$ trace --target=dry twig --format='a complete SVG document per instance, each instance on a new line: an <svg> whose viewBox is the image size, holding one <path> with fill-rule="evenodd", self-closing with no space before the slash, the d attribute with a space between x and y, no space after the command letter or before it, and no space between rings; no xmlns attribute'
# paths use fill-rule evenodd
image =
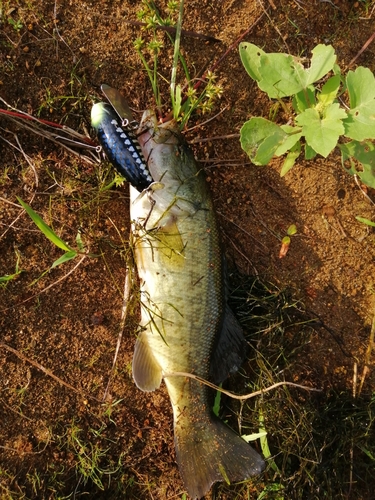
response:
<svg viewBox="0 0 375 500"><path fill-rule="evenodd" d="M179 376L193 379L234 399L242 401L264 394L278 387L286 385L298 388L305 390L317 392L321 392L321 389L312 388L291 382L285 381L275 383L265 389L261 389L257 391L247 394L243 395L239 395L232 392L224 389L196 375L190 373L184 372L173 372L169 373L164 373L163 378Z"/></svg>
<svg viewBox="0 0 375 500"><path fill-rule="evenodd" d="M39 363L25 356L17 350L4 343L0 342L0 348L3 348L16 355L17 357L33 366L55 380L60 384L64 386L78 394L87 398L94 399L95 401L99 401L98 399L91 395L86 394L70 384L64 381L60 378L55 375L48 369Z"/></svg>

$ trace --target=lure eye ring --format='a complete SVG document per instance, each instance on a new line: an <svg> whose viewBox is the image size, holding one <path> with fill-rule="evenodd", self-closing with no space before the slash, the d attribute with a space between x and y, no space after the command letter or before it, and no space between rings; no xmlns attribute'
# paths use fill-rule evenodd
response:
<svg viewBox="0 0 375 500"><path fill-rule="evenodd" d="M130 120L126 118L123 118L121 123L121 127L128 129L134 130L138 129L139 125L139 124L140 123L135 120ZM115 111L117 112L116 109Z"/></svg>

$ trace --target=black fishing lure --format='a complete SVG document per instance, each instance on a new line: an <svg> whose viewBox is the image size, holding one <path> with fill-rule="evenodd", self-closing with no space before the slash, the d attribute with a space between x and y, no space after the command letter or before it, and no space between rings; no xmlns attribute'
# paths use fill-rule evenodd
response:
<svg viewBox="0 0 375 500"><path fill-rule="evenodd" d="M91 112L91 123L97 134L98 140L109 160L120 174L134 187L140 192L149 187L153 180L149 171L140 146L135 134L134 129L137 125L125 100L118 91L106 85L102 85L102 90L111 104L101 102L94 105Z"/></svg>

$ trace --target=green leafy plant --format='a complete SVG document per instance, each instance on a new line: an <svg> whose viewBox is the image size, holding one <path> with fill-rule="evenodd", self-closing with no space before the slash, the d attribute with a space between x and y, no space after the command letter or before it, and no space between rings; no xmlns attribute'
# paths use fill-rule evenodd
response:
<svg viewBox="0 0 375 500"><path fill-rule="evenodd" d="M107 464L106 457L109 447L109 442L106 438L104 432L107 426L103 426L98 429L91 428L87 431L83 431L73 419L71 425L68 429L66 435L68 447L75 458L75 464L76 470L82 477L84 484L91 480L101 491L105 489L103 482L105 475L110 480L111 475L115 474L121 466L122 457L120 456L117 464L113 463Z"/></svg>
<svg viewBox="0 0 375 500"><path fill-rule="evenodd" d="M170 91L173 118L180 122L181 128L185 126L193 112L198 110L203 114L211 112L215 101L222 93L222 87L216 83L216 75L208 70L204 77L195 80L191 78L187 63L180 49L180 41L183 16L184 0L177 1L173 0L168 2L165 17L161 15L154 2L143 0L141 8L138 12L138 18L144 25L144 34L134 41L134 47L148 75L153 91L158 111L162 115L162 100L160 86L160 82L168 82ZM164 40L167 36L174 50L170 81L159 73L159 59L161 51L165 45ZM180 76L179 68L180 64L185 82L177 83ZM199 94L198 89L201 84L203 89Z"/></svg>
<svg viewBox="0 0 375 500"><path fill-rule="evenodd" d="M289 249L289 248L291 241L291 236L293 236L297 233L297 229L295 225L293 224L288 227L287 231L287 235L286 235L282 238L280 251L279 253L279 257L281 258L285 257Z"/></svg>
<svg viewBox="0 0 375 500"><path fill-rule="evenodd" d="M19 252L15 249L16 256L17 258L15 268L15 272L12 274L1 276L0 277L0 286L1 286L5 287L8 283L9 281L17 279L19 276L23 271L19 266L20 262L20 256Z"/></svg>
<svg viewBox="0 0 375 500"><path fill-rule="evenodd" d="M51 269L71 260L81 253L84 253L84 249L80 234L79 232L77 235L76 240L79 250L74 249L68 245L55 233L51 227L47 225L41 217L26 203L21 199L18 196L17 199L34 223L47 238L56 246L61 249L65 251L65 253L51 265Z"/></svg>
<svg viewBox="0 0 375 500"><path fill-rule="evenodd" d="M19 20L14 20L13 18L9 17L8 20L8 24L11 25L18 34L23 27L23 26L22 22Z"/></svg>
<svg viewBox="0 0 375 500"><path fill-rule="evenodd" d="M375 79L373 74L368 68L359 67L354 71L350 71L344 76L336 62L336 55L331 45L318 45L313 49L310 63L306 68L302 59L283 53L267 53L252 43L241 43L239 49L242 62L247 72L257 83L259 88L266 93L270 99L277 99L287 118L286 123L281 125L261 117L253 117L241 127L241 145L255 165L267 165L274 156L286 156L281 172L282 177L290 170L303 150L305 159L312 159L318 154L326 158L338 146L341 152L342 164L346 171L353 175L358 175L364 184L375 188L375 146L371 141L375 136Z"/></svg>

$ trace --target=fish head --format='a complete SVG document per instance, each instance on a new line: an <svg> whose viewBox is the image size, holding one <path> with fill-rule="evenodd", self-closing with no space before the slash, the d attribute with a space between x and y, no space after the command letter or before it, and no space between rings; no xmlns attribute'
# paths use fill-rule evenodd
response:
<svg viewBox="0 0 375 500"><path fill-rule="evenodd" d="M206 208L208 198L205 184L201 178L203 172L197 168L197 164L192 153L179 130L178 123L174 119L164 123L158 123L155 113L149 110L144 113L137 135L143 154L152 177L159 188L152 191L152 198L159 211L168 211L169 215L176 217L195 214L198 210Z"/></svg>

